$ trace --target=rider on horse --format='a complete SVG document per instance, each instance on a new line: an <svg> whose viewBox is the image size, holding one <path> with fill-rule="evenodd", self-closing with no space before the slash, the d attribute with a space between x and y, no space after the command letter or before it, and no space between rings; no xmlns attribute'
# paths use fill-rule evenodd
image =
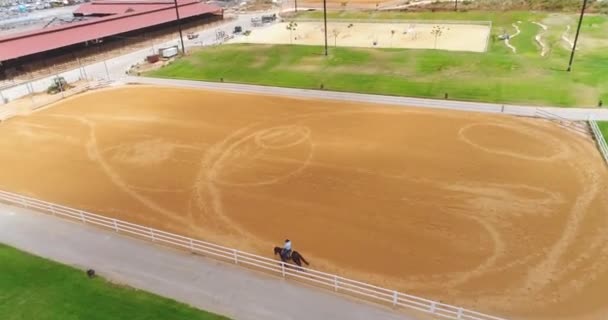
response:
<svg viewBox="0 0 608 320"><path fill-rule="evenodd" d="M285 259L287 259L291 258L292 249L292 245L290 240L288 239L286 239L282 250L281 252L281 256Z"/></svg>

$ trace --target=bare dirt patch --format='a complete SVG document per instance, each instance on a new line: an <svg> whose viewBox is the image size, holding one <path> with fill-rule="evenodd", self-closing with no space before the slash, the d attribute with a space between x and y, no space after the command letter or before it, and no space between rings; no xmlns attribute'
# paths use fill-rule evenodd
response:
<svg viewBox="0 0 608 320"><path fill-rule="evenodd" d="M310 100L141 86L107 90L80 95L28 116L12 118L0 125L0 188L215 242L271 257L270 247L289 237L315 268L498 315L526 319L602 319L608 310L605 295L608 279L607 189L608 173L592 141L563 130L552 122L493 115Z"/></svg>
<svg viewBox="0 0 608 320"><path fill-rule="evenodd" d="M489 26L481 25L453 24L392 23L343 23L328 23L328 36L333 44L343 47L390 48L402 48L435 49L459 51L485 52L490 30ZM323 22L297 22L296 31L289 31L286 23L278 23L263 29L254 30L249 36L236 38L230 42L235 43L289 44L314 45L322 45L324 41ZM434 26L441 26L442 33L436 40L432 32ZM333 33L336 29L338 34L335 42Z"/></svg>

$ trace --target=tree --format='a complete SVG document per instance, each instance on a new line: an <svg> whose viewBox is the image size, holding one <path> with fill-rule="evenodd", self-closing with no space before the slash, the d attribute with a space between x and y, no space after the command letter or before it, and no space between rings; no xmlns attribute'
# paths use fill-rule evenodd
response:
<svg viewBox="0 0 608 320"><path fill-rule="evenodd" d="M345 10L348 3L348 1L343 1L339 4L341 5L341 9L344 11Z"/></svg>
<svg viewBox="0 0 608 320"><path fill-rule="evenodd" d="M433 35L435 39L434 44L434 48L437 49L437 42L438 38L442 36L444 31L444 30L448 30L450 29L440 25L435 25L432 29L431 34Z"/></svg>
<svg viewBox="0 0 608 320"><path fill-rule="evenodd" d="M334 37L334 46L337 47L337 38L341 32L339 29L335 28L332 30L332 34Z"/></svg>
<svg viewBox="0 0 608 320"><path fill-rule="evenodd" d="M293 31L296 31L297 27L297 23L293 21L291 21L286 27L286 29L290 31L290 44L293 44Z"/></svg>

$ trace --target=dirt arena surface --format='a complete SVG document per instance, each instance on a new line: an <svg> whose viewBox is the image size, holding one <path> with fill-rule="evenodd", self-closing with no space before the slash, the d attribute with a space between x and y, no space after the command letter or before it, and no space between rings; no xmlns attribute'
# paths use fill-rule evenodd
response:
<svg viewBox="0 0 608 320"><path fill-rule="evenodd" d="M399 23L398 23L328 22L328 44L343 47L361 47L435 49L459 51L486 52L490 30L490 25L458 24ZM236 43L285 44L316 45L323 45L324 41L323 22L298 22L295 31L287 30L288 23L277 23L266 28L253 30L249 36L237 37L229 42ZM436 25L441 28L442 34L435 43L435 37L431 32ZM289 37L293 37L292 42Z"/></svg>
<svg viewBox="0 0 608 320"><path fill-rule="evenodd" d="M401 0L378 1L374 0L352 0L348 1L330 0L325 2L328 9L339 10L364 9L373 10L398 7L403 5L409 1ZM298 8L303 9L314 8L321 11L323 7L323 1L319 0L297 0ZM295 4L293 0L284 0L280 2L283 9L291 9L295 8Z"/></svg>
<svg viewBox="0 0 608 320"><path fill-rule="evenodd" d="M608 311L608 219L607 170L592 142L546 121L484 114L284 98L141 86L119 88L83 94L27 116L14 118L0 124L0 188L142 224L180 233L272 257L271 246L280 244L288 236L315 268L414 294L516 319L604 319Z"/></svg>

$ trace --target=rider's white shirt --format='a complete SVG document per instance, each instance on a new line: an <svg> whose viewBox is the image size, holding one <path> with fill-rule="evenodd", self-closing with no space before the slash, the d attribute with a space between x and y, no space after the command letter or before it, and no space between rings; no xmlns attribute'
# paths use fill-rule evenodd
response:
<svg viewBox="0 0 608 320"><path fill-rule="evenodd" d="M285 242L284 249L289 250L291 250L291 241L287 241L289 242Z"/></svg>

